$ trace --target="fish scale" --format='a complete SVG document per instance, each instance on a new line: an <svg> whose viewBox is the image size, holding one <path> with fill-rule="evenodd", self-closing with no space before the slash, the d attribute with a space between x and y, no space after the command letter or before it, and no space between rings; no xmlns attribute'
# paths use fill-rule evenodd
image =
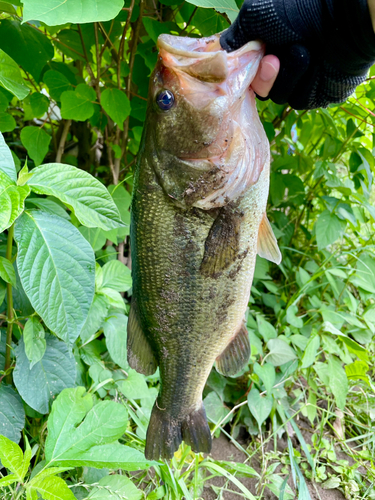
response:
<svg viewBox="0 0 375 500"><path fill-rule="evenodd" d="M159 365L161 384L160 391L151 416L146 443L146 457L152 459L171 458L183 438L197 452L210 452L211 436L202 402L203 388L216 359L218 371L232 375L248 362L250 350L248 335L243 326L244 315L247 307L259 243L259 230L265 228L266 238L275 241L269 234L269 225L264 222L269 184L269 152L267 140L256 113L254 97L245 80L241 106L235 103L237 113L243 105L244 119L252 121L251 136L244 132L244 141L238 143L252 152L252 168L261 163L258 178L247 187L238 175L247 175L246 168L238 170L237 176L231 173L230 158L223 156L208 168L206 152L202 153L203 161L190 162L174 154L164 154L169 144L165 133L181 143L180 151L187 152L197 131L188 125L184 128L184 113L200 113L197 124L204 124L204 111L187 105L178 107L184 94L181 82L172 75L172 81L161 81L158 67L151 82L148 114L135 175L132 204L131 237L133 295L128 327L128 357L131 367L150 375ZM174 114L156 114L154 96L159 90L159 85L177 93ZM220 103L223 114L219 119L219 126L214 135L222 140L223 128L227 125L228 143L232 132L231 117ZM224 173L223 180L232 186L231 198L220 192L222 179L216 180L217 168ZM218 107L214 101L213 106L205 108L210 126ZM178 147L172 142L171 153ZM217 74L226 74L223 68ZM205 135L210 136L209 127Z"/></svg>

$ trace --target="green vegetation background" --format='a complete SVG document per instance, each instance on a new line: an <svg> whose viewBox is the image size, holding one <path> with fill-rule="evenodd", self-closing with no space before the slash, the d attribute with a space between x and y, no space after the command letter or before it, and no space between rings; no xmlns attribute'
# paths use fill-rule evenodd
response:
<svg viewBox="0 0 375 500"><path fill-rule="evenodd" d="M346 103L317 111L300 112L268 102L258 102L260 115L270 141L273 160L268 214L284 257L280 267L258 259L247 319L252 348L251 363L237 378L224 378L213 369L204 392L205 405L213 434L223 433L249 457L246 465L195 456L184 446L170 463L148 463L143 456L145 432L158 385L158 375L145 378L127 366L125 336L131 291L129 228L133 171L145 117L148 80L157 58L155 43L160 33L207 37L226 28L239 10L234 0L125 0L55 0L0 1L0 197L0 455L4 476L0 480L1 499L120 499L199 498L208 479L218 475L225 479L225 490L236 486L243 498L261 499L268 488L279 500L295 498L287 478L301 500L310 499L306 478L328 489L339 488L348 499L375 498L374 436L375 402L374 368L375 284L373 181L374 170L375 78L371 76ZM253 494L238 480L250 476L256 481ZM261 472L252 469L252 458L261 454ZM284 437L289 447L277 453L277 440ZM308 428L313 439L305 440L299 427ZM345 459L338 459L338 450L345 451Z"/></svg>

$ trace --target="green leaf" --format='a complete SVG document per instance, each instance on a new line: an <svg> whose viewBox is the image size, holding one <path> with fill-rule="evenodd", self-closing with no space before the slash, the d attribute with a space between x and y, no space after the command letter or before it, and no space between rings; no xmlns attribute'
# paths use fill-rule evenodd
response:
<svg viewBox="0 0 375 500"><path fill-rule="evenodd" d="M316 334L309 339L309 340L306 348L303 355L302 360L302 364L301 368L307 368L313 364L316 358L318 349L319 349L320 345L320 337Z"/></svg>
<svg viewBox="0 0 375 500"><path fill-rule="evenodd" d="M114 88L107 88L102 92L101 97L101 104L103 108L113 121L118 125L121 130L123 130L123 124L125 120L130 114L131 109L130 102L128 98L125 93L118 89Z"/></svg>
<svg viewBox="0 0 375 500"><path fill-rule="evenodd" d="M47 198L28 198L26 203L31 204L36 207L41 209L44 211L70 221L70 218L65 208L61 206L57 203L51 199ZM32 175L32 173L28 175ZM32 177L28 177L28 179Z"/></svg>
<svg viewBox="0 0 375 500"><path fill-rule="evenodd" d="M95 252L103 248L107 240L105 232L100 228L91 228L83 226L80 226L78 229L80 232L90 244Z"/></svg>
<svg viewBox="0 0 375 500"><path fill-rule="evenodd" d="M267 419L270 414L272 409L273 403L272 397L268 396L261 396L257 389L253 387L249 393L247 398L249 410L257 421L259 427L261 427L262 423Z"/></svg>
<svg viewBox="0 0 375 500"><path fill-rule="evenodd" d="M50 102L47 96L39 92L35 92L26 98L27 104L29 105L32 118L36 117L42 117L48 110Z"/></svg>
<svg viewBox="0 0 375 500"><path fill-rule="evenodd" d="M47 463L52 465L87 466L98 468L107 467L113 469L119 468L130 471L148 468L155 463L146 460L141 452L120 444L116 441L124 434L128 421L127 412L124 406L113 401L101 401L94 406L92 394L85 394L85 388L79 387L74 389L66 389L57 397L48 420L48 434L46 442L45 452Z"/></svg>
<svg viewBox="0 0 375 500"><path fill-rule="evenodd" d="M214 9L205 9L199 8L194 16L192 23L200 32L204 37L213 35L220 32L229 27L229 24L225 18L225 17L216 12Z"/></svg>
<svg viewBox="0 0 375 500"><path fill-rule="evenodd" d="M16 127L16 122L12 115L8 113L0 112L0 132L4 133L13 131Z"/></svg>
<svg viewBox="0 0 375 500"><path fill-rule="evenodd" d="M118 210L106 188L96 179L86 172L75 167L58 163L51 163L32 169L33 177L28 183L34 192L40 194L53 195L73 210L80 223L88 227L99 227L105 230L117 228L123 226Z"/></svg>
<svg viewBox="0 0 375 500"><path fill-rule="evenodd" d="M259 332L262 336L266 342L277 337L277 333L275 329L272 324L265 320L263 316L259 315L257 315L256 320L257 318L257 323Z"/></svg>
<svg viewBox="0 0 375 500"><path fill-rule="evenodd" d="M32 408L40 413L45 414L49 411L50 405L56 396L64 389L75 385L76 370L75 359L65 344L52 335L46 335L46 350L43 359L30 368L30 362L27 357L25 351L25 346L22 338L15 350L16 360L16 366L13 374L14 382L18 391L26 403Z"/></svg>
<svg viewBox="0 0 375 500"><path fill-rule="evenodd" d="M46 348L45 332L43 327L39 321L36 317L32 317L27 320L24 330L23 336L25 347L25 351L26 355L30 362L30 369L43 358Z"/></svg>
<svg viewBox="0 0 375 500"><path fill-rule="evenodd" d="M341 238L345 230L347 223L339 218L333 213L328 210L324 210L319 216L315 226L316 230L316 236L318 245L318 249L321 250L325 248L336 241Z"/></svg>
<svg viewBox="0 0 375 500"><path fill-rule="evenodd" d="M73 493L69 488L65 481L61 478L56 476L49 476L41 480L34 482L32 488L38 492L39 492L43 499L48 500L77 500Z"/></svg>
<svg viewBox="0 0 375 500"><path fill-rule="evenodd" d="M21 432L25 424L25 413L21 398L18 395L11 386L5 385L3 381L0 387L0 424L1 434L15 442L19 442L21 437Z"/></svg>
<svg viewBox="0 0 375 500"><path fill-rule="evenodd" d="M6 89L16 96L20 100L24 99L28 94L30 90L24 83L24 81L17 63L2 50L0 48L0 84Z"/></svg>
<svg viewBox="0 0 375 500"><path fill-rule="evenodd" d="M47 62L54 57L54 49L52 43L43 32L35 27L28 24L22 24L17 20L3 19L0 24L0 48L6 52L15 62L28 72L38 81L42 70Z"/></svg>
<svg viewBox="0 0 375 500"><path fill-rule="evenodd" d="M18 478L16 474L10 474L6 476L1 478L0 481L0 488L10 485L16 482L18 482Z"/></svg>
<svg viewBox="0 0 375 500"><path fill-rule="evenodd" d="M9 283L14 287L16 287L16 277L15 272L13 266L9 260L5 258L0 256L0 276L5 282Z"/></svg>
<svg viewBox="0 0 375 500"><path fill-rule="evenodd" d="M20 136L22 144L24 145L30 158L33 159L36 166L42 162L48 151L51 140L51 136L41 128L34 126L27 126L22 129Z"/></svg>
<svg viewBox="0 0 375 500"><path fill-rule="evenodd" d="M13 157L11 151L7 145L2 134L0 132L0 171L8 175L12 181L17 182L17 172L15 166ZM0 181L1 183L1 176Z"/></svg>
<svg viewBox="0 0 375 500"><path fill-rule="evenodd" d="M298 312L298 306L294 305L292 305L287 309L286 314L286 318L288 323L293 326L299 329L303 327L303 322L302 318L295 316Z"/></svg>
<svg viewBox="0 0 375 500"><path fill-rule="evenodd" d="M47 85L51 98L56 101L60 101L61 95L64 92L72 89L72 86L66 76L58 71L53 70L49 70L44 74L43 79L44 83Z"/></svg>
<svg viewBox="0 0 375 500"><path fill-rule="evenodd" d="M95 257L91 247L75 227L66 220L42 211L29 211L24 213L15 226L15 239L18 245L17 265L23 287L35 310L43 320L48 327L67 343L73 343L78 336L87 317L94 293L95 271Z"/></svg>
<svg viewBox="0 0 375 500"><path fill-rule="evenodd" d="M102 268L103 276L102 287L107 287L111 288L120 292L126 292L131 288L132 284L131 272L130 269L121 262L117 260L113 260L105 264Z"/></svg>
<svg viewBox="0 0 375 500"><path fill-rule="evenodd" d="M221 421L223 426L228 422L229 422L231 417L226 418L230 411L228 407L226 407L224 403L216 393L217 392L210 392L204 400L204 405L206 412L208 420L214 423L214 424L219 425Z"/></svg>
<svg viewBox="0 0 375 500"><path fill-rule="evenodd" d="M335 398L338 407L342 410L344 410L346 401L346 397L348 392L348 379L345 371L342 366L341 362L336 356L330 355L328 359L329 377L329 386Z"/></svg>
<svg viewBox="0 0 375 500"><path fill-rule="evenodd" d="M23 21L37 20L41 21L50 26L61 25L67 23L87 23L112 20L119 13L123 6L123 0L112 0L109 2L106 0L24 0Z"/></svg>
<svg viewBox="0 0 375 500"><path fill-rule="evenodd" d="M356 361L352 363L345 366L345 371L347 376L349 380L363 380L368 383L368 377L367 372L369 368L368 364L364 361L356 360Z"/></svg>
<svg viewBox="0 0 375 500"><path fill-rule="evenodd" d="M263 382L268 395L272 395L272 390L275 383L276 378L276 374L275 369L273 365L268 363L262 366L255 362L254 367L254 371L259 377Z"/></svg>
<svg viewBox="0 0 375 500"><path fill-rule="evenodd" d="M213 8L219 12L226 13L232 23L236 18L239 10L235 1L233 0L189 0L189 4L190 3L199 7L208 8Z"/></svg>
<svg viewBox="0 0 375 500"><path fill-rule="evenodd" d="M164 33L169 33L173 31L178 33L180 31L177 25L171 21L167 21L161 22L156 20L149 17L143 17L142 21L146 30L146 31L153 41L157 43L158 36Z"/></svg>
<svg viewBox="0 0 375 500"><path fill-rule="evenodd" d="M10 470L10 471L16 475L18 481L22 482L23 479L26 473L23 466L23 454L21 448L15 443L6 437L0 434L0 458L3 466Z"/></svg>
<svg viewBox="0 0 375 500"><path fill-rule="evenodd" d="M17 218L21 215L24 210L24 205L26 197L30 194L30 188L27 186L18 186L4 173L0 170L0 208L1 206L0 215L0 233L11 226Z"/></svg>
<svg viewBox="0 0 375 500"><path fill-rule="evenodd" d="M270 352L267 357L268 361L275 366L280 366L292 360L298 358L295 352L284 340L278 338L272 339L266 344Z"/></svg>
<svg viewBox="0 0 375 500"><path fill-rule="evenodd" d="M127 334L126 336L127 329L128 317L120 313L113 313L104 322L103 328L106 339L107 348L113 361L121 367L126 370L130 367L127 362Z"/></svg>
<svg viewBox="0 0 375 500"><path fill-rule="evenodd" d="M99 330L103 323L107 315L109 307L109 304L106 300L103 295L96 294L90 308L86 321L81 330L80 335L82 342L86 342Z"/></svg>
<svg viewBox="0 0 375 500"><path fill-rule="evenodd" d="M76 87L75 91L64 91L61 95L61 116L65 119L71 119L77 121L85 121L93 115L95 109L93 103L96 99L96 95L94 89L86 84L82 83Z"/></svg>
<svg viewBox="0 0 375 500"><path fill-rule="evenodd" d="M114 474L115 475L106 476L99 480L98 487L95 487L87 498L87 500L122 500L122 498L129 500L140 500L144 498L143 492L136 488L136 487L130 479L124 475Z"/></svg>
<svg viewBox="0 0 375 500"><path fill-rule="evenodd" d="M136 400L150 397L149 390L146 381L145 376L141 374L130 368L127 368L128 375L126 379L117 381L117 385L120 391L127 399Z"/></svg>

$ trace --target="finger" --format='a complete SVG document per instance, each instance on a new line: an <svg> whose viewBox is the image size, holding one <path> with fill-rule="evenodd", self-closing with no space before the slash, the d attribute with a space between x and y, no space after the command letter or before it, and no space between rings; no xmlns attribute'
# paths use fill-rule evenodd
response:
<svg viewBox="0 0 375 500"><path fill-rule="evenodd" d="M266 55L261 61L259 69L255 78L253 81L251 86L258 96L267 97L276 79L279 72L280 66L280 61L276 56L272 55Z"/></svg>

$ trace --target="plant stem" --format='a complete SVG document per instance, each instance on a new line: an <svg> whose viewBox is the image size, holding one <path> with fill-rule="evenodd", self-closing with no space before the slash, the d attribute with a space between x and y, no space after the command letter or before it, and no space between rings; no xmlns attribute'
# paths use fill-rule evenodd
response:
<svg viewBox="0 0 375 500"><path fill-rule="evenodd" d="M9 283L7 283L7 331L6 342L5 365L5 372L10 369L11 361L11 347L13 327L13 306L12 285ZM7 241L6 258L11 262L12 260L12 248L14 232L14 224L9 228L8 233ZM7 373L6 380L7 384L11 384L12 378L11 373Z"/></svg>

